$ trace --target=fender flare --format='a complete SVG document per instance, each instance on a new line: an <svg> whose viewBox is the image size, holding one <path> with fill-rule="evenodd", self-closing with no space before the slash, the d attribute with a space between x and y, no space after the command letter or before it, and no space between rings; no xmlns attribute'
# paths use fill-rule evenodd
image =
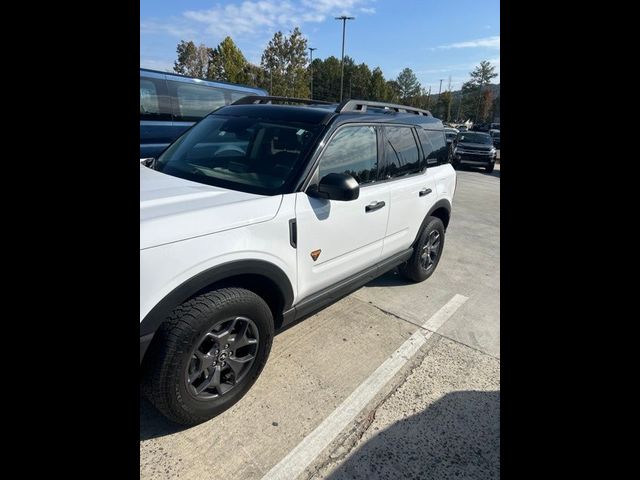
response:
<svg viewBox="0 0 640 480"><path fill-rule="evenodd" d="M445 208L450 216L452 207L449 199L440 199L430 208L424 219L412 244L412 248L414 247L423 231L425 227L429 217L432 216L433 212L441 208Z"/></svg>
<svg viewBox="0 0 640 480"><path fill-rule="evenodd" d="M264 276L274 282L282 294L284 301L284 310L289 309L293 302L293 290L290 280L283 270L271 263L263 260L248 259L224 263L203 271L183 283L177 287L156 304L140 323L140 336L154 334L157 329L166 319L173 309L200 291L215 283L237 275L250 274Z"/></svg>

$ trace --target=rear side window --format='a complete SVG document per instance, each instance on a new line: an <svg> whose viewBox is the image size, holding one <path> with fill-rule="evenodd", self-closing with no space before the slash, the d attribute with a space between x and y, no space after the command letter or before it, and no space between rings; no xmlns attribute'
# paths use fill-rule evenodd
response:
<svg viewBox="0 0 640 480"><path fill-rule="evenodd" d="M335 135L327 146L320 161L318 180L331 173L347 173L353 176L361 185L373 182L377 179L377 168L378 164L377 153L377 138L375 128L371 126L344 127Z"/></svg>
<svg viewBox="0 0 640 480"><path fill-rule="evenodd" d="M422 170L420 163L420 157L418 148L411 127L385 127L385 177L392 178L419 172Z"/></svg>
<svg viewBox="0 0 640 480"><path fill-rule="evenodd" d="M197 85L181 82L169 82L175 92L174 107L176 120L183 121L197 121L218 108L226 104L224 90L219 88L201 85Z"/></svg>
<svg viewBox="0 0 640 480"><path fill-rule="evenodd" d="M427 130L420 128L418 130L426 160L427 166L434 166L449 163L448 150L444 132L440 130Z"/></svg>

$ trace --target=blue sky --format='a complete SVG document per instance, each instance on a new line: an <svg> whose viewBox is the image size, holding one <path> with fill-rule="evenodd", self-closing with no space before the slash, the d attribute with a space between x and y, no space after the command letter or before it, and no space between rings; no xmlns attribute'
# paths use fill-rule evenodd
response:
<svg viewBox="0 0 640 480"><path fill-rule="evenodd" d="M140 66L162 70L171 70L176 56L176 45L181 40L191 40L214 48L227 34L231 36L250 62L259 64L262 51L276 31L288 32L298 25L312 47L316 47L313 58L325 58L331 55L341 58L342 22L333 19L337 15L348 14L357 18L347 22L345 54L354 58L357 63L366 62L372 69L379 65L387 79L395 78L406 66L413 70L424 87L437 93L441 78L444 91L451 76L453 90L459 89L462 82L468 80L468 73L482 60L490 60L500 71L500 29L499 0L287 0L283 1L273 0L140 0Z"/></svg>

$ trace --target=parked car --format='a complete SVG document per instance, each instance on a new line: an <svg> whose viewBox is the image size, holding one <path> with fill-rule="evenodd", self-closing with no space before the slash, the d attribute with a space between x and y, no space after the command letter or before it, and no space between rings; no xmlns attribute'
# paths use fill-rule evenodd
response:
<svg viewBox="0 0 640 480"><path fill-rule="evenodd" d="M468 127L465 125L461 125L457 127L457 128L459 132L468 131Z"/></svg>
<svg viewBox="0 0 640 480"><path fill-rule="evenodd" d="M494 129L499 131L500 129L500 123L491 123L490 128L490 129Z"/></svg>
<svg viewBox="0 0 640 480"><path fill-rule="evenodd" d="M472 126L470 130L472 131L481 132L489 132L490 128L489 124L483 123L477 123Z"/></svg>
<svg viewBox="0 0 640 480"><path fill-rule="evenodd" d="M451 152L453 141L457 136L459 132L459 130L455 128L446 128L446 127L443 129L445 134L448 149Z"/></svg>
<svg viewBox="0 0 640 480"><path fill-rule="evenodd" d="M215 82L169 73L140 68L140 158L156 157L173 141L196 122L217 108L231 103L248 95L268 95L265 90L222 82Z"/></svg>
<svg viewBox="0 0 640 480"><path fill-rule="evenodd" d="M431 277L441 259L456 185L456 173L449 163L442 123L428 112L411 107L350 99L338 105L313 101L256 96L243 98L206 116L155 159L140 162L140 355L143 391L157 409L174 422L191 425L205 421L230 407L250 389L268 359L274 332L326 306L396 266L407 280L419 282Z"/></svg>
<svg viewBox="0 0 640 480"><path fill-rule="evenodd" d="M493 144L495 148L500 149L500 130L498 129L493 129L489 132L493 140Z"/></svg>
<svg viewBox="0 0 640 480"><path fill-rule="evenodd" d="M454 141L452 155L452 163L455 169L462 165L483 166L487 173L491 173L494 168L497 155L497 151L493 144L493 139L488 133L478 132L460 132Z"/></svg>

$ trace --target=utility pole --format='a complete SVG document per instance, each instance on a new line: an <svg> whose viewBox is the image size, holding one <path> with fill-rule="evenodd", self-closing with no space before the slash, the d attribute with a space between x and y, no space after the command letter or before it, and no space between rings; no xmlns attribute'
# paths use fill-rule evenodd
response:
<svg viewBox="0 0 640 480"><path fill-rule="evenodd" d="M449 122L450 120L451 105L452 101L451 81L451 76L449 76L448 87L447 86L448 94L448 103L447 116L446 121Z"/></svg>
<svg viewBox="0 0 640 480"><path fill-rule="evenodd" d="M313 98L313 69L312 65L313 59L313 51L317 49L318 48L315 48L309 47L310 53L310 64L311 78L310 97L312 100Z"/></svg>
<svg viewBox="0 0 640 480"><path fill-rule="evenodd" d="M335 17L336 20L342 20L343 24L342 46L341 67L341 75L340 98L341 103L343 99L343 88L344 66L344 53L345 35L346 21L355 19L355 17L351 17L343 15L339 17Z"/></svg>
<svg viewBox="0 0 640 480"><path fill-rule="evenodd" d="M440 84L439 89L438 97L438 101L436 105L436 108L440 102L441 104L441 91L442 83L443 79L439 79ZM439 108L437 108L438 112L439 114Z"/></svg>
<svg viewBox="0 0 640 480"><path fill-rule="evenodd" d="M427 110L429 109L430 105L431 86L429 86L429 89L427 97Z"/></svg>
<svg viewBox="0 0 640 480"><path fill-rule="evenodd" d="M460 100L457 115L457 121L459 121L461 120L460 115L461 117L461 109L463 98L463 92L461 89L460 96Z"/></svg>

